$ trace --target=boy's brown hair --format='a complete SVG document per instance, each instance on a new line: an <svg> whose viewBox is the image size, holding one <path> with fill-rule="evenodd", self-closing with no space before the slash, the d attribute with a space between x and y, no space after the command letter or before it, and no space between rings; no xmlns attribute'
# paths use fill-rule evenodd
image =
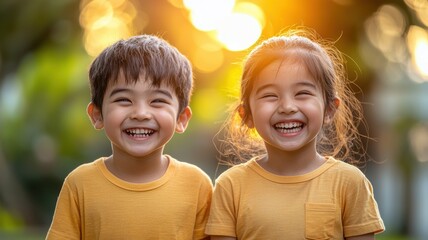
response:
<svg viewBox="0 0 428 240"><path fill-rule="evenodd" d="M147 80L155 87L165 84L173 89L179 101L179 113L189 105L193 84L193 77L192 68L189 60L174 47L164 40L156 36L150 35L138 35L125 40L121 40L106 48L92 63L89 71L89 75L91 94L91 100L97 108L101 109L104 95L109 84L116 81L121 70L125 77L126 83L136 83L143 76Z"/></svg>

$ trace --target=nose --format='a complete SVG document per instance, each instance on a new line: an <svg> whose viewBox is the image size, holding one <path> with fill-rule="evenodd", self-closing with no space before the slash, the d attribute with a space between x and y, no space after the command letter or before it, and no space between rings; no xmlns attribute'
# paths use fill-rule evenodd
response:
<svg viewBox="0 0 428 240"><path fill-rule="evenodd" d="M130 119L141 121L152 118L152 113L151 115L150 107L145 104L138 103L133 105L132 108L130 115Z"/></svg>
<svg viewBox="0 0 428 240"><path fill-rule="evenodd" d="M298 108L294 99L290 98L282 98L279 103L278 112L280 113L289 114L293 114L297 112L298 110Z"/></svg>

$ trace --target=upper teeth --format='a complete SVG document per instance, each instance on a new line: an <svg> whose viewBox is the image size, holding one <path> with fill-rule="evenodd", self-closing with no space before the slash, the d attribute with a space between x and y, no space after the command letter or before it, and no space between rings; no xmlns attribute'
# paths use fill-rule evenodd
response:
<svg viewBox="0 0 428 240"><path fill-rule="evenodd" d="M153 133L153 130L145 129L128 129L127 132L133 134L148 134Z"/></svg>
<svg viewBox="0 0 428 240"><path fill-rule="evenodd" d="M290 123L280 123L275 125L275 127L280 128L293 128L302 126L304 124L297 122L292 122Z"/></svg>

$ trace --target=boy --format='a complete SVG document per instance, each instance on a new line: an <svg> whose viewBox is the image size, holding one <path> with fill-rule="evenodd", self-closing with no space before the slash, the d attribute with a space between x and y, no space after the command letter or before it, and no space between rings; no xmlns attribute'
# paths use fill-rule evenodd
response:
<svg viewBox="0 0 428 240"><path fill-rule="evenodd" d="M177 49L158 37L147 35L141 35L117 42L103 51L92 63L89 73L92 99L87 108L87 112L95 129L103 129L111 142L112 156L100 158L91 163L83 164L70 173L65 180L58 199L54 217L46 238L52 239L205 239L204 230L209 211L212 191L211 179L199 167L179 161L163 153L164 146L172 137L175 132L184 133L191 115L191 110L188 106L192 89L193 77L190 63Z"/></svg>

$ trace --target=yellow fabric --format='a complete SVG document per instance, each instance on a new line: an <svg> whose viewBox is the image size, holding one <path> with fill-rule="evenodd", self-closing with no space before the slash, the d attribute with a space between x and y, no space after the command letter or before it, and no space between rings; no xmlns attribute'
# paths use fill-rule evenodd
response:
<svg viewBox="0 0 428 240"><path fill-rule="evenodd" d="M178 161L168 156L170 164L165 174L159 179L150 183L138 184L126 182L112 175L107 169L103 157L91 163L82 165L69 174L65 180L58 199L53 221L46 239L159 239L201 239L205 237L204 230L208 215L212 192L212 184L210 178L200 169L193 165Z"/></svg>
<svg viewBox="0 0 428 240"><path fill-rule="evenodd" d="M207 235L216 235L231 236L246 240L257 239L342 239L346 237L360 235L373 232L380 232L384 230L384 225L379 213L370 182L358 168L329 157L322 166L310 173L298 176L280 176L269 173L260 166L255 159L244 164L238 165L228 170L218 177L215 185L210 214L206 229Z"/></svg>

